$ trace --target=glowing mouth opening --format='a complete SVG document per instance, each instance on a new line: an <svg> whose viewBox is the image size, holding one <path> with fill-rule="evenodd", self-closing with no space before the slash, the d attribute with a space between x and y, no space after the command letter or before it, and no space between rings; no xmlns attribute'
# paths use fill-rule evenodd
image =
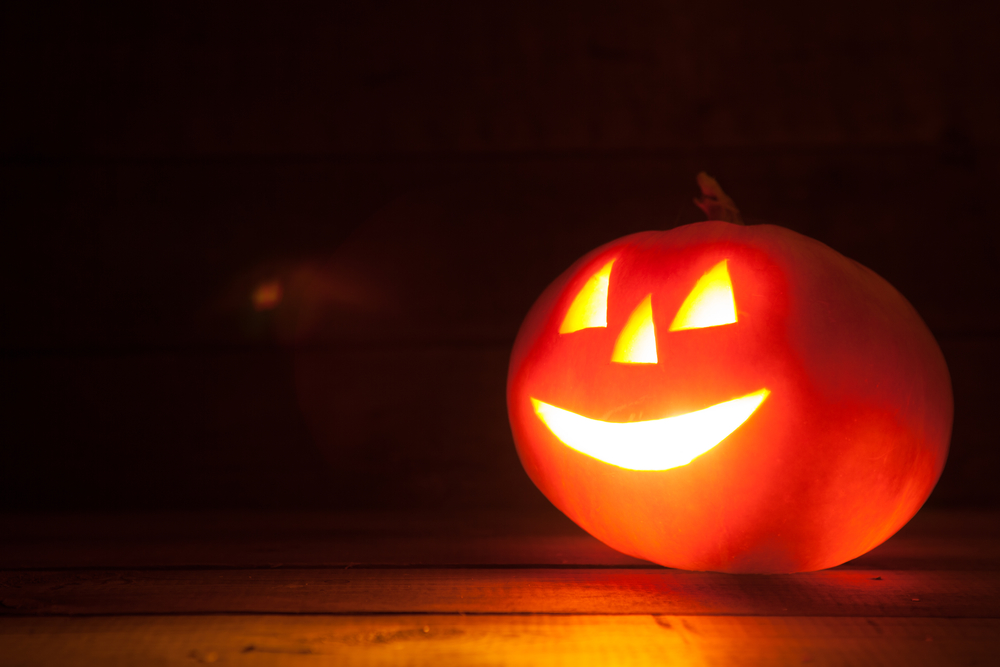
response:
<svg viewBox="0 0 1000 667"><path fill-rule="evenodd" d="M667 418L645 421L618 423L591 419L531 398L536 414L558 439L571 448L609 464L632 470L664 470L685 465L717 445L747 420L770 393L766 388L753 393L700 410Z"/></svg>

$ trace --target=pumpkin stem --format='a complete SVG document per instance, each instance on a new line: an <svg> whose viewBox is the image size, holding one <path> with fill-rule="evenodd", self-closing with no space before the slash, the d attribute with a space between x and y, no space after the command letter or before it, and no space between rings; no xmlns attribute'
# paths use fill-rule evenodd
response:
<svg viewBox="0 0 1000 667"><path fill-rule="evenodd" d="M709 220L720 220L741 225L745 224L739 210L731 198L725 194L718 182L702 170L697 176L697 181L703 197L694 199L695 204L705 213Z"/></svg>

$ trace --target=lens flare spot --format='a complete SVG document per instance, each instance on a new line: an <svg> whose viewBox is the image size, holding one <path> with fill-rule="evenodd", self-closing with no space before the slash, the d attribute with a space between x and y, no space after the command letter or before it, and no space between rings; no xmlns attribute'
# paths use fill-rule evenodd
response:
<svg viewBox="0 0 1000 667"><path fill-rule="evenodd" d="M273 309L279 305L283 296L283 291L281 283L275 280L261 283L257 286L252 295L252 300L255 310L260 311Z"/></svg>

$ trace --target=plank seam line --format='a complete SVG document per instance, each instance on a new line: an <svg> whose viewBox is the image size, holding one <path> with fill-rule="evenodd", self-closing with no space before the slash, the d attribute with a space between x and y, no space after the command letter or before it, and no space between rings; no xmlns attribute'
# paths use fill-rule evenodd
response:
<svg viewBox="0 0 1000 667"><path fill-rule="evenodd" d="M684 571L665 567L654 564L632 564L612 565L590 564L403 564L340 563L342 564L312 565L258 564L246 565L197 565L125 566L108 565L96 566L40 567L33 566L0 568L0 574L19 572L54 572L119 571L208 571L275 570L328 571L351 570L519 570L534 569L557 570L646 570L680 572Z"/></svg>
<svg viewBox="0 0 1000 667"><path fill-rule="evenodd" d="M492 611L485 612L475 611L460 612L450 611L339 611L317 612L261 611L231 611L167 612L95 612L73 613L34 613L0 612L0 623L5 618L108 618L153 617L265 616L312 617L382 617L387 616L516 617L536 616L541 617L616 617L675 616L717 618L721 617L746 618L822 618L889 619L1000 620L1000 616L956 615L910 615L842 614L838 615L802 613L791 614L761 613L685 612L680 611L602 612L514 611L510 612Z"/></svg>

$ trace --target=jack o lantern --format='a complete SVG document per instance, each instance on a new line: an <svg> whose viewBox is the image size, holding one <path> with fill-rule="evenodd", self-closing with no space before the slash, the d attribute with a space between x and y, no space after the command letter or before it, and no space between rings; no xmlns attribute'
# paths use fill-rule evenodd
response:
<svg viewBox="0 0 1000 667"><path fill-rule="evenodd" d="M829 568L859 556L886 540L912 517L928 497L943 469L951 431L952 401L949 373L935 340L912 306L882 277L819 242L775 225L738 225L738 213L711 178L699 175L705 194L702 207L727 219L623 236L585 255L552 283L535 303L518 332L508 372L508 410L518 454L529 476L550 501L588 532L620 552L675 568L743 573L785 573Z"/></svg>

